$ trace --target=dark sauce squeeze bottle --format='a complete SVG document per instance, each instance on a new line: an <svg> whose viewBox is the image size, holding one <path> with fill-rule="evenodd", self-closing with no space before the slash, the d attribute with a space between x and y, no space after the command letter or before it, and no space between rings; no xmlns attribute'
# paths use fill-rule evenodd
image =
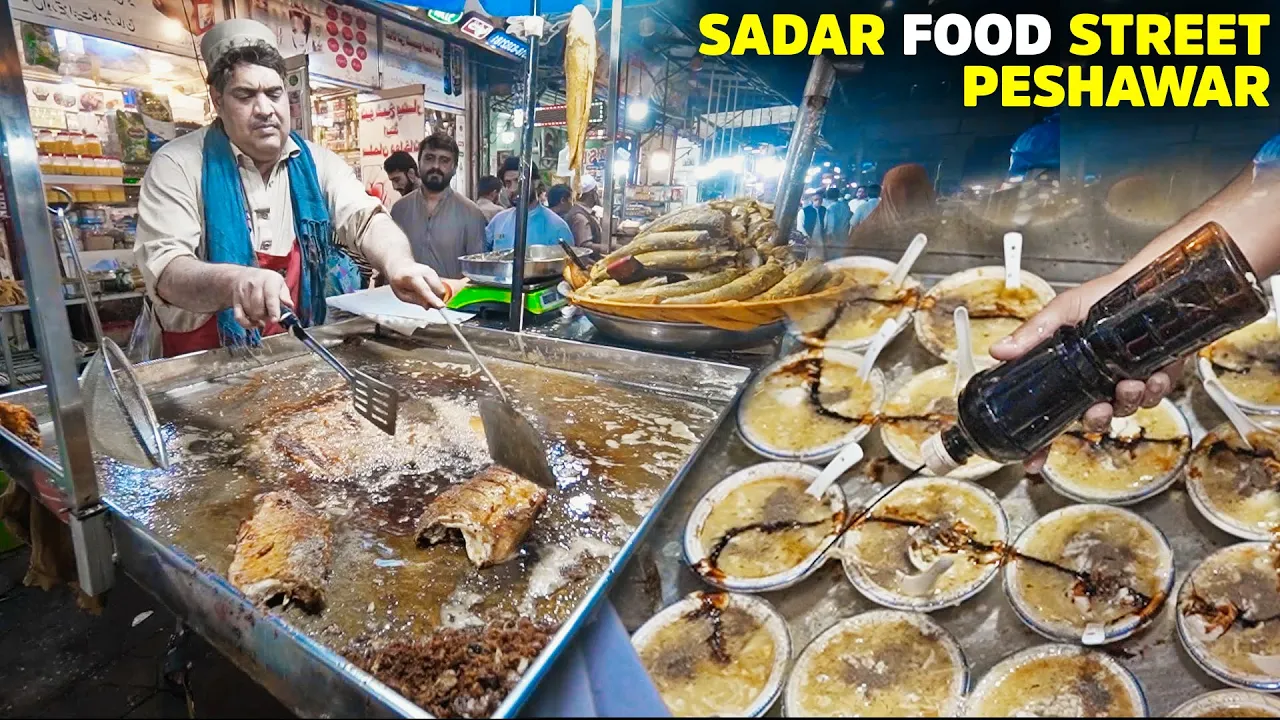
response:
<svg viewBox="0 0 1280 720"><path fill-rule="evenodd" d="M1248 261L1222 227L1210 221L1096 303L1081 324L1063 327L1022 357L975 375L959 396L957 424L928 439L921 448L927 465L933 474L944 475L976 454L1008 464L1024 460L1050 443L1092 404L1113 399L1115 384L1124 379L1145 379L1173 361L1265 316L1268 306Z"/></svg>

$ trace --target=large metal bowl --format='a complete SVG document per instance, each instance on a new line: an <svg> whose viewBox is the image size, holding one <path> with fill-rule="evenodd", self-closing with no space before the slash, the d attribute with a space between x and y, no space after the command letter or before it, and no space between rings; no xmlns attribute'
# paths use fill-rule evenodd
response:
<svg viewBox="0 0 1280 720"><path fill-rule="evenodd" d="M746 331L726 330L696 323L675 323L632 319L603 313L580 307L580 309L600 332L608 336L634 345L661 350L687 352L737 350L755 347L766 344L781 334L784 328L782 321L765 325Z"/></svg>
<svg viewBox="0 0 1280 720"><path fill-rule="evenodd" d="M473 282L488 285L510 285L514 270L514 250L502 250L459 257L463 274ZM523 276L526 282L553 278L561 276L567 258L563 249L558 245L534 245L527 248ZM574 251L581 259L590 255L590 249L575 247Z"/></svg>

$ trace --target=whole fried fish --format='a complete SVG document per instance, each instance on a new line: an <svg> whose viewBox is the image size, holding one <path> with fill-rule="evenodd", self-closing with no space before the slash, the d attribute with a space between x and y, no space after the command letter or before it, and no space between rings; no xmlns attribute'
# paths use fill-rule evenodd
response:
<svg viewBox="0 0 1280 720"><path fill-rule="evenodd" d="M729 218L727 213L714 209L707 205L696 205L656 219L643 228L636 239L653 233L680 230L704 230L716 236L724 236L727 232Z"/></svg>
<svg viewBox="0 0 1280 720"><path fill-rule="evenodd" d="M781 264L774 261L769 261L758 268L716 289L695 294L671 298L663 301L664 304L711 304L733 300L743 300L754 297L768 290L783 279L785 272Z"/></svg>

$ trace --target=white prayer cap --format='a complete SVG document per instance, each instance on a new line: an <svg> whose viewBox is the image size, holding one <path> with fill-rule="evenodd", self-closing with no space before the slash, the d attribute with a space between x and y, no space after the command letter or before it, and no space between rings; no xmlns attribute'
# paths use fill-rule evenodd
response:
<svg viewBox="0 0 1280 720"><path fill-rule="evenodd" d="M596 189L598 185L594 177L589 174L585 174L581 176L580 185L580 193L587 193Z"/></svg>
<svg viewBox="0 0 1280 720"><path fill-rule="evenodd" d="M229 19L215 24L201 39L201 53L207 67L211 69L226 52L234 48L262 42L272 47L276 47L277 41L275 33L262 23L251 19Z"/></svg>

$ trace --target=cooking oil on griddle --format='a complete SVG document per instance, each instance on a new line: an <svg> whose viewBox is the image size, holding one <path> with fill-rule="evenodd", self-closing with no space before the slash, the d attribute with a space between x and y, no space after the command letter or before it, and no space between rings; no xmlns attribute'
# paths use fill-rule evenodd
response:
<svg viewBox="0 0 1280 720"><path fill-rule="evenodd" d="M312 356L298 357L220 381L153 398L174 458L171 471L142 471L103 460L99 465L107 496L125 512L222 576L231 562L238 523L251 516L257 493L289 487L332 518L334 555L324 611L314 617L289 606L282 611L290 623L338 651L356 637L411 637L440 625L465 626L506 612L559 622L571 612L714 423L717 411L707 406L559 370L496 360L490 366L518 405L545 434L558 484L517 559L496 568L475 570L459 546L415 547L415 523L429 502L445 488L476 473L489 462L476 407L476 396L491 391L481 373L461 354L439 349L366 342L334 348L339 358L367 367L406 396L396 437L388 438L353 413L339 381Z"/></svg>

